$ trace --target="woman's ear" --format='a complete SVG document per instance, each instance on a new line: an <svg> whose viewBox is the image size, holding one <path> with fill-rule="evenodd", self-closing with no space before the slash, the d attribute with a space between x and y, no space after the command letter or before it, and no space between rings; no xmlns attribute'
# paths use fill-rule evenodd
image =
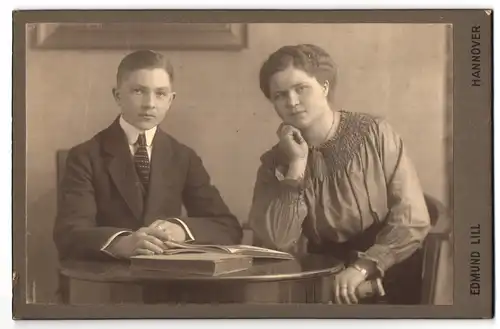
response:
<svg viewBox="0 0 500 329"><path fill-rule="evenodd" d="M328 80L325 80L324 84L323 82L323 87L324 95L327 96L329 92L330 85Z"/></svg>

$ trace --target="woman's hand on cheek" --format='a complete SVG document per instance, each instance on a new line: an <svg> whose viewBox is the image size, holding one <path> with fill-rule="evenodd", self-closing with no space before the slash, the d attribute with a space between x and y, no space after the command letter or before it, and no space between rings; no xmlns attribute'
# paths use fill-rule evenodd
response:
<svg viewBox="0 0 500 329"><path fill-rule="evenodd" d="M280 149L286 154L290 163L307 160L308 150L308 146L299 129L289 125L281 124L279 128L277 133L280 140L279 145Z"/></svg>

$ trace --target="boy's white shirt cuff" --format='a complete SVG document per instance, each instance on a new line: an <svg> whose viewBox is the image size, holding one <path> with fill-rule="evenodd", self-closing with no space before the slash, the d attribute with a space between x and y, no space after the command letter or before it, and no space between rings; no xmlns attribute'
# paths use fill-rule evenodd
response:
<svg viewBox="0 0 500 329"><path fill-rule="evenodd" d="M172 220L181 225L189 238L186 238L185 242L191 242L195 240L195 239L188 227L183 221L178 218L177 218L171 217L173 218L169 218L165 219L168 221Z"/></svg>
<svg viewBox="0 0 500 329"><path fill-rule="evenodd" d="M111 236L101 248L101 251L106 253L111 256L116 258L116 256L115 256L107 250L106 250L107 248L115 238L124 233L133 233L130 231L120 231Z"/></svg>

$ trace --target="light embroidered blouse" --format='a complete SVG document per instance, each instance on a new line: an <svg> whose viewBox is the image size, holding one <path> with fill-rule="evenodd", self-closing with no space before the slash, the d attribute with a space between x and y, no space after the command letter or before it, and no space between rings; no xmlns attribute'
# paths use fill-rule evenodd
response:
<svg viewBox="0 0 500 329"><path fill-rule="evenodd" d="M276 145L262 156L254 190L253 202L249 216L249 224L257 238L267 247L291 252L302 236L319 246L323 242L342 243L359 234L374 224L382 224L374 244L364 252L359 252L358 256L375 262L381 273L410 256L421 244L430 229L430 220L423 193L417 174L408 156L401 138L386 121L366 114L340 111L340 121L336 132L332 138L319 147L309 149L308 161L304 177L299 185L288 184L284 178L288 168Z"/></svg>

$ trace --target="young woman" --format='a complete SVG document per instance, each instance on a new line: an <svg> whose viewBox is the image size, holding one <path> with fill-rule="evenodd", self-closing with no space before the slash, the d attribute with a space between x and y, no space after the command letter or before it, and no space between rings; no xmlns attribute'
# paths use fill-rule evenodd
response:
<svg viewBox="0 0 500 329"><path fill-rule="evenodd" d="M366 279L382 276L387 295L387 302L397 304L419 303L421 263L420 247L430 228L430 221L423 194L415 169L407 155L403 141L387 122L369 115L339 110L333 104L332 97L336 82L336 65L324 50L314 45L303 44L283 47L271 54L260 70L260 89L273 105L282 122L278 130L279 142L262 156L256 181L249 223L261 245L280 250L293 252L302 239L307 240L307 252L330 254L347 262L347 268L337 275L334 284L336 302L351 304L359 302L355 294L356 287Z"/></svg>

